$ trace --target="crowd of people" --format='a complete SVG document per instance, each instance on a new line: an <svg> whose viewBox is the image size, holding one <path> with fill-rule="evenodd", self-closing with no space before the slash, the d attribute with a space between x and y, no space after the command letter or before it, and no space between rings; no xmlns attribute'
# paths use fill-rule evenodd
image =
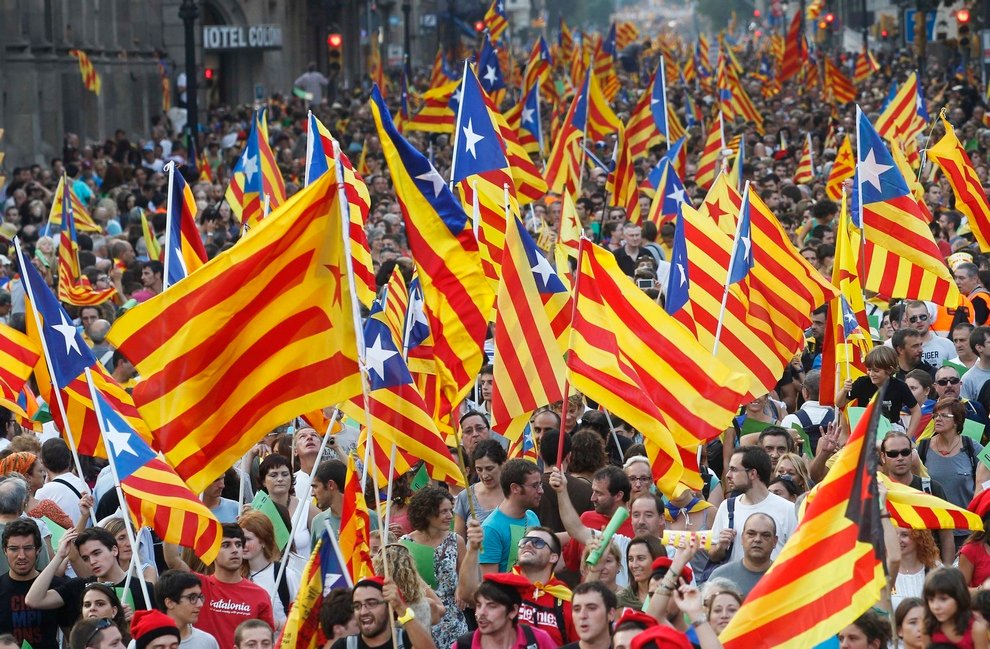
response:
<svg viewBox="0 0 990 649"><path fill-rule="evenodd" d="M457 445L470 485L465 489L434 483L413 487L413 473L398 477L389 497L368 492L374 574L326 594L319 615L320 637L327 649L501 649L720 648L719 637L798 527L802 501L826 475L849 434L846 406L863 406L886 384L877 455L885 477L973 511L990 526L990 463L983 451L990 438L990 257L981 252L944 176L925 176L923 200L933 215L931 233L965 299L960 306L866 296L874 346L865 359L866 375L839 385L835 408L819 404L826 306L813 312L806 342L772 389L742 406L723 434L700 447L702 488L674 497L658 493L641 433L579 394L534 411L530 424L539 458L508 457L508 441L490 428L493 368L482 367L473 396L459 409ZM200 495L223 526L219 557L207 567L187 549L165 544L147 529L130 536L106 462L84 456L79 476L69 448L50 424L39 434L0 409L0 645L48 648L266 649L272 646L297 600L307 559L326 529L340 534L348 456L358 443L357 429L348 422L322 455L318 431L294 422L276 429ZM58 232L48 222L56 184L64 176L100 230L78 233L80 269L93 288L116 288L116 298L95 306L67 308L96 357L125 388L140 380L133 365L105 341L113 321L131 305L161 293L163 267L147 237L164 231L167 162L173 162L191 184L202 243L211 258L235 245L243 229L223 196L252 119L252 108L213 106L202 126L200 156L162 118L137 142L121 130L105 142L83 142L67 133L62 157L13 170L2 194L0 277L0 322L25 332L25 299L11 243L15 235L51 287L56 285ZM990 535L980 530L898 529L887 549L889 588L879 602L822 646L881 649L894 640L906 647L990 647ZM830 279L839 206L827 197L824 184L837 152L825 145L829 130L854 137L855 106L823 102L821 89L788 82L774 94L753 74L744 83L767 123L762 133L751 122L730 124L748 151L742 174L778 218L802 256ZM344 153L362 159L372 204L365 227L379 287L397 266L410 275L413 267L402 216L372 119L366 86L332 103L274 95L267 104L270 142L290 195L299 190L305 170L307 110L312 109L339 139ZM607 196L607 170L590 166L574 205L586 234L613 251L621 269L661 303L675 235L673 223L634 222ZM987 192L990 126L980 86L966 74L929 62L922 83L930 115L944 106ZM880 68L858 86L858 105L875 119L892 83L901 82L916 63L907 50L879 53ZM625 122L656 63L656 50L645 48L635 71L621 66L614 110ZM526 225L551 247L560 226L562 201L550 195L532 205ZM451 136L411 131L405 134L447 176L451 157ZM698 206L707 191L694 181L705 131L690 126L685 194ZM717 100L710 87L668 81L670 105L682 107L685 93L708 113ZM816 173L808 184L792 181L807 132L815 149ZM750 33L736 56L756 69L759 41ZM660 144L635 164L642 181L666 148ZM268 495L281 521L248 506L260 491ZM275 531L279 523L294 533L282 547ZM684 52L694 50L667 33L659 36ZM426 91L429 76L420 73L412 86ZM595 143L607 156L613 142Z"/></svg>

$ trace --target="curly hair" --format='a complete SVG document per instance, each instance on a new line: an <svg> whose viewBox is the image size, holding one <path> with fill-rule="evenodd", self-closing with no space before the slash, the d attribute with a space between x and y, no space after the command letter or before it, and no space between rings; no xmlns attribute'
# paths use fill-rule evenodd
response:
<svg viewBox="0 0 990 649"><path fill-rule="evenodd" d="M808 491L812 485L812 481L808 469L807 464L803 458L798 454L789 452L782 455L778 460L777 466L779 471L780 462L784 460L788 460L794 468L797 475L797 479L794 484L798 487L801 493Z"/></svg>
<svg viewBox="0 0 990 649"><path fill-rule="evenodd" d="M605 466L607 459L605 452L604 442L600 434L592 429L581 429L574 434L571 439L572 447L570 464L568 468L570 472L579 474L592 473Z"/></svg>
<svg viewBox="0 0 990 649"><path fill-rule="evenodd" d="M921 530L912 529L908 531L909 537L914 541L918 560L929 570L934 569L937 565L940 559L940 553L933 536L929 530L925 529Z"/></svg>
<svg viewBox="0 0 990 649"><path fill-rule="evenodd" d="M454 502L448 491L436 486L422 488L414 493L408 504L408 520L413 529L424 532L429 526L430 518L437 516L444 500Z"/></svg>
<svg viewBox="0 0 990 649"><path fill-rule="evenodd" d="M422 600L424 596L424 583L418 573L410 552L407 547L399 543L388 543L373 558L373 566L376 574L384 576L383 554L389 563L389 577L396 585L403 599L409 604L413 604Z"/></svg>

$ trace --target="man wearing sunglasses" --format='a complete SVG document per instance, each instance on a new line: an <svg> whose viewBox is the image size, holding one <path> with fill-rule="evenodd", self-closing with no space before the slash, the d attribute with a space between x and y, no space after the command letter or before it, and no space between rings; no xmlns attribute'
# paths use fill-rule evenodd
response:
<svg viewBox="0 0 990 649"><path fill-rule="evenodd" d="M934 386L939 399L948 398L960 400L965 407L966 418L975 422L984 427L984 438L990 431L990 420L987 416L986 410L980 402L975 400L962 399L960 395L962 387L961 377L957 368L951 365L947 365L937 369Z"/></svg>
<svg viewBox="0 0 990 649"><path fill-rule="evenodd" d="M936 481L927 478L923 479L913 473L914 459L914 445L910 437L906 433L898 431L890 431L881 442L879 457L882 470L891 480L930 494L945 500L946 496L943 487ZM937 534L943 565L951 565L954 559L955 548L952 530L939 530Z"/></svg>
<svg viewBox="0 0 990 649"><path fill-rule="evenodd" d="M921 301L912 301L907 304L905 315L905 321L901 324L917 331L922 338L923 348L922 360L934 367L938 367L955 356L956 352L954 344L947 338L937 335L932 330L933 318L927 304Z"/></svg>

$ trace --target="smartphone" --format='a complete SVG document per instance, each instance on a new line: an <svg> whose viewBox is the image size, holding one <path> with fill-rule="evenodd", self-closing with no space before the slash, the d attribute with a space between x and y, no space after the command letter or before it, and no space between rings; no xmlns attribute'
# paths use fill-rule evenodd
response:
<svg viewBox="0 0 990 649"><path fill-rule="evenodd" d="M641 289L651 289L655 287L656 280L649 278L637 278L636 281L637 287Z"/></svg>

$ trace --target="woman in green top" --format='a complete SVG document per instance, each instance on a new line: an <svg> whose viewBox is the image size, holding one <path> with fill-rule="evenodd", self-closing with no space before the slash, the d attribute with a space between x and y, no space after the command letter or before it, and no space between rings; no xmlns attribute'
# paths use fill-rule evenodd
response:
<svg viewBox="0 0 990 649"><path fill-rule="evenodd" d="M460 635L467 633L468 629L464 614L455 597L460 562L466 551L463 539L451 530L453 518L453 500L448 492L438 487L426 487L416 491L408 503L408 519L413 531L400 539L401 543L408 547L421 577L436 593L445 607L444 616L431 628L436 647L450 647Z"/></svg>

